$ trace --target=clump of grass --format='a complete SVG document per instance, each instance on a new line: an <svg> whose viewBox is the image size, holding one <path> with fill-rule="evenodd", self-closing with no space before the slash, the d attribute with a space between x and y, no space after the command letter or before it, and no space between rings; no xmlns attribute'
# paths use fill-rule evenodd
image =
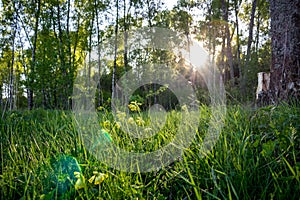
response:
<svg viewBox="0 0 300 200"><path fill-rule="evenodd" d="M36 199L45 198L45 190L48 184L43 183L43 176L48 173L40 166L48 166L52 159L60 155L68 155L76 158L82 170L80 175L86 178L84 187L74 186L62 197L70 199L203 199L297 199L300 192L300 123L300 109L296 106L281 105L276 107L271 106L255 110L246 109L239 106L232 106L228 108L220 136L213 149L204 157L201 153L201 145L210 127L209 118L213 117L209 107L204 106L200 107L199 124L195 139L189 148L185 150L183 155L170 165L162 167L159 171L144 173L129 173L116 170L102 163L91 153L87 150L77 126L71 112L38 110L30 111L5 113L4 117L0 122L0 199ZM114 143L127 150L138 151L152 151L165 145L176 133L177 124L180 120L180 111L173 111L168 113L167 123L158 134L150 138L133 140L122 130L109 112L99 112L99 123L111 136ZM149 122L146 114L141 112L131 116L135 120L140 116L147 126ZM56 195L54 199L63 198Z"/></svg>

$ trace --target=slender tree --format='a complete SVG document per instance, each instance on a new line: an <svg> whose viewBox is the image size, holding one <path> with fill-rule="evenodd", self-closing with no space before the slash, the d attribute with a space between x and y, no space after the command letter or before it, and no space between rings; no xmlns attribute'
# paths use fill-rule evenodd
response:
<svg viewBox="0 0 300 200"><path fill-rule="evenodd" d="M13 0L12 4L13 10L13 22L11 25L12 32L11 43L11 61L8 65L9 69L9 101L9 109L12 110L14 109L14 76L15 58L15 47L17 30L18 28L17 17L16 13L18 12L17 9L16 4Z"/></svg>
<svg viewBox="0 0 300 200"><path fill-rule="evenodd" d="M236 60L237 66L239 73L239 77L241 81L242 78L241 61L241 57L240 53L241 55L240 46L240 32L239 19L238 15L239 11L239 7L241 3L240 0L235 0L234 3L235 18L236 32L236 49L237 47L236 54Z"/></svg>
<svg viewBox="0 0 300 200"><path fill-rule="evenodd" d="M102 105L103 105L103 99L101 87L101 73L102 69L101 58L101 50L102 36L102 32L100 29L100 22L99 17L100 6L98 1L96 0L94 2L95 13L96 21L96 25L97 43L97 61L98 75L99 79L98 84L98 107Z"/></svg>
<svg viewBox="0 0 300 200"><path fill-rule="evenodd" d="M114 60L113 64L112 79L112 94L111 99L114 99L115 97L115 82L116 76L117 60L118 43L119 24L119 0L116 0L116 19L115 29L114 34L115 32L114 38L115 36L114 51Z"/></svg>
<svg viewBox="0 0 300 200"><path fill-rule="evenodd" d="M241 93L245 95L247 94L247 83L248 75L247 77L248 73L247 75L249 68L249 64L251 53L251 47L253 40L253 32L255 16L257 1L258 0L253 0L252 4L252 8L250 20L249 29L248 41L247 48L246 58L244 66L244 70L242 83L241 86Z"/></svg>
<svg viewBox="0 0 300 200"><path fill-rule="evenodd" d="M233 84L234 77L234 73L233 58L231 46L231 38L229 26L228 11L228 2L224 1L226 0L221 0L222 2L222 9L223 19L225 22L225 29L226 47L225 51L226 53L227 61L229 66L230 74L230 81L231 79Z"/></svg>
<svg viewBox="0 0 300 200"><path fill-rule="evenodd" d="M30 111L33 107L33 88L34 76L36 61L36 54L37 40L38 34L39 20L40 16L41 4L40 0L36 0L34 5L36 5L35 21L34 30L33 42L32 49L32 54L31 61L29 78L28 97L28 108Z"/></svg>

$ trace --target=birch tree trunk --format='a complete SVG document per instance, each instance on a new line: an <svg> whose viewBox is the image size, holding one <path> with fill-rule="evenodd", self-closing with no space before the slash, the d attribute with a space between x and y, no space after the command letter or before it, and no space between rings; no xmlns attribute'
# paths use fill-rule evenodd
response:
<svg viewBox="0 0 300 200"><path fill-rule="evenodd" d="M97 107L101 107L99 106L103 105L103 98L101 88L101 72L102 68L101 63L101 48L102 38L100 30L99 14L98 11L99 8L98 7L97 1L94 1L95 11L96 19L96 23L97 41L97 57L98 75L99 79L98 84L98 102Z"/></svg>
<svg viewBox="0 0 300 200"><path fill-rule="evenodd" d="M271 27L272 41L271 48L272 46L272 56L270 80L270 84L271 102L288 101L292 99L300 99L300 27L300 0L270 0Z"/></svg>
<svg viewBox="0 0 300 200"><path fill-rule="evenodd" d="M118 42L118 36L119 20L119 0L116 0L116 7L117 11L116 16L115 35L114 53L114 60L112 76L112 92L111 99L112 101L115 97L115 83L117 63L117 58Z"/></svg>
<svg viewBox="0 0 300 200"><path fill-rule="evenodd" d="M40 12L41 5L40 0L38 0L37 3L37 11L35 15L35 20L34 33L32 49L31 67L30 68L29 80L28 97L28 108L30 111L33 107L33 78L35 70L36 54L37 39L39 22Z"/></svg>
<svg viewBox="0 0 300 200"><path fill-rule="evenodd" d="M13 110L14 108L14 72L15 54L15 41L17 28L17 24L16 22L13 28L12 46L12 50L11 63L8 65L10 73L9 74L9 99L8 97L9 105L9 110Z"/></svg>
<svg viewBox="0 0 300 200"><path fill-rule="evenodd" d="M3 107L2 103L3 103L2 99L3 97L2 98L3 88L2 90L3 86L2 82L0 82L0 111L2 111Z"/></svg>

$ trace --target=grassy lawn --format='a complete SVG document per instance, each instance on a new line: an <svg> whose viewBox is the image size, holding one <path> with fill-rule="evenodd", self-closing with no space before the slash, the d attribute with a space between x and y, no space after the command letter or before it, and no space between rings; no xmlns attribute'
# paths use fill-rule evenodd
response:
<svg viewBox="0 0 300 200"><path fill-rule="evenodd" d="M199 126L192 144L185 150L183 155L170 164L157 171L142 173L123 172L108 166L97 159L94 154L87 150L81 134L85 130L83 126L79 131L71 112L38 110L6 113L0 121L0 199L299 199L300 189L300 107L283 105L277 107L271 106L264 108L253 110L236 106L228 107L221 133L213 149L203 157L200 152L202 142L209 129L210 109L205 106L200 107ZM113 143L127 151L148 152L159 149L172 140L177 130L177 124L180 120L180 111L174 111L167 113L166 125L153 137L145 139L133 139L123 132L113 118L112 114L102 110L99 114L99 123L109 134ZM149 123L147 116L141 112L138 116L132 115L132 119L141 123Z"/></svg>

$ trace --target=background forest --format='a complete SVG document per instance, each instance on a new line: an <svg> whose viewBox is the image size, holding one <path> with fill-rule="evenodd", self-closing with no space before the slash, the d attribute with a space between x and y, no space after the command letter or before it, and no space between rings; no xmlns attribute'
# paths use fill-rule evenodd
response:
<svg viewBox="0 0 300 200"><path fill-rule="evenodd" d="M270 26L269 6L267 1L243 1L239 0L227 1L223 0L201 1L180 1L176 2L127 0L111 1L21 1L7 1L3 0L0 6L1 10L0 69L0 106L2 110L42 108L51 109L70 109L72 100L72 89L78 70L91 66L84 66L91 58L91 52L96 52L93 57L101 74L97 99L98 105L109 108L112 89L112 76L117 80L136 63L163 62L176 69L188 79L193 82L193 86L198 92L200 100L205 101L207 94L201 85L201 77L193 74L191 69L177 63L175 55L170 53L159 53L154 51L144 52L129 52L124 46L126 39L117 46L117 57L110 60L101 57L101 49L97 49L103 42L112 38L116 35L122 35L131 30L135 30L143 26L166 28L183 33L188 37L197 39L209 53L222 74L227 93L228 102L246 102L254 103L257 84L257 73L263 71L269 72L271 59L269 30ZM145 88L136 93L137 99L139 95L141 100L145 100L143 93L149 93L149 89ZM94 73L90 72L88 76L92 77Z"/></svg>

